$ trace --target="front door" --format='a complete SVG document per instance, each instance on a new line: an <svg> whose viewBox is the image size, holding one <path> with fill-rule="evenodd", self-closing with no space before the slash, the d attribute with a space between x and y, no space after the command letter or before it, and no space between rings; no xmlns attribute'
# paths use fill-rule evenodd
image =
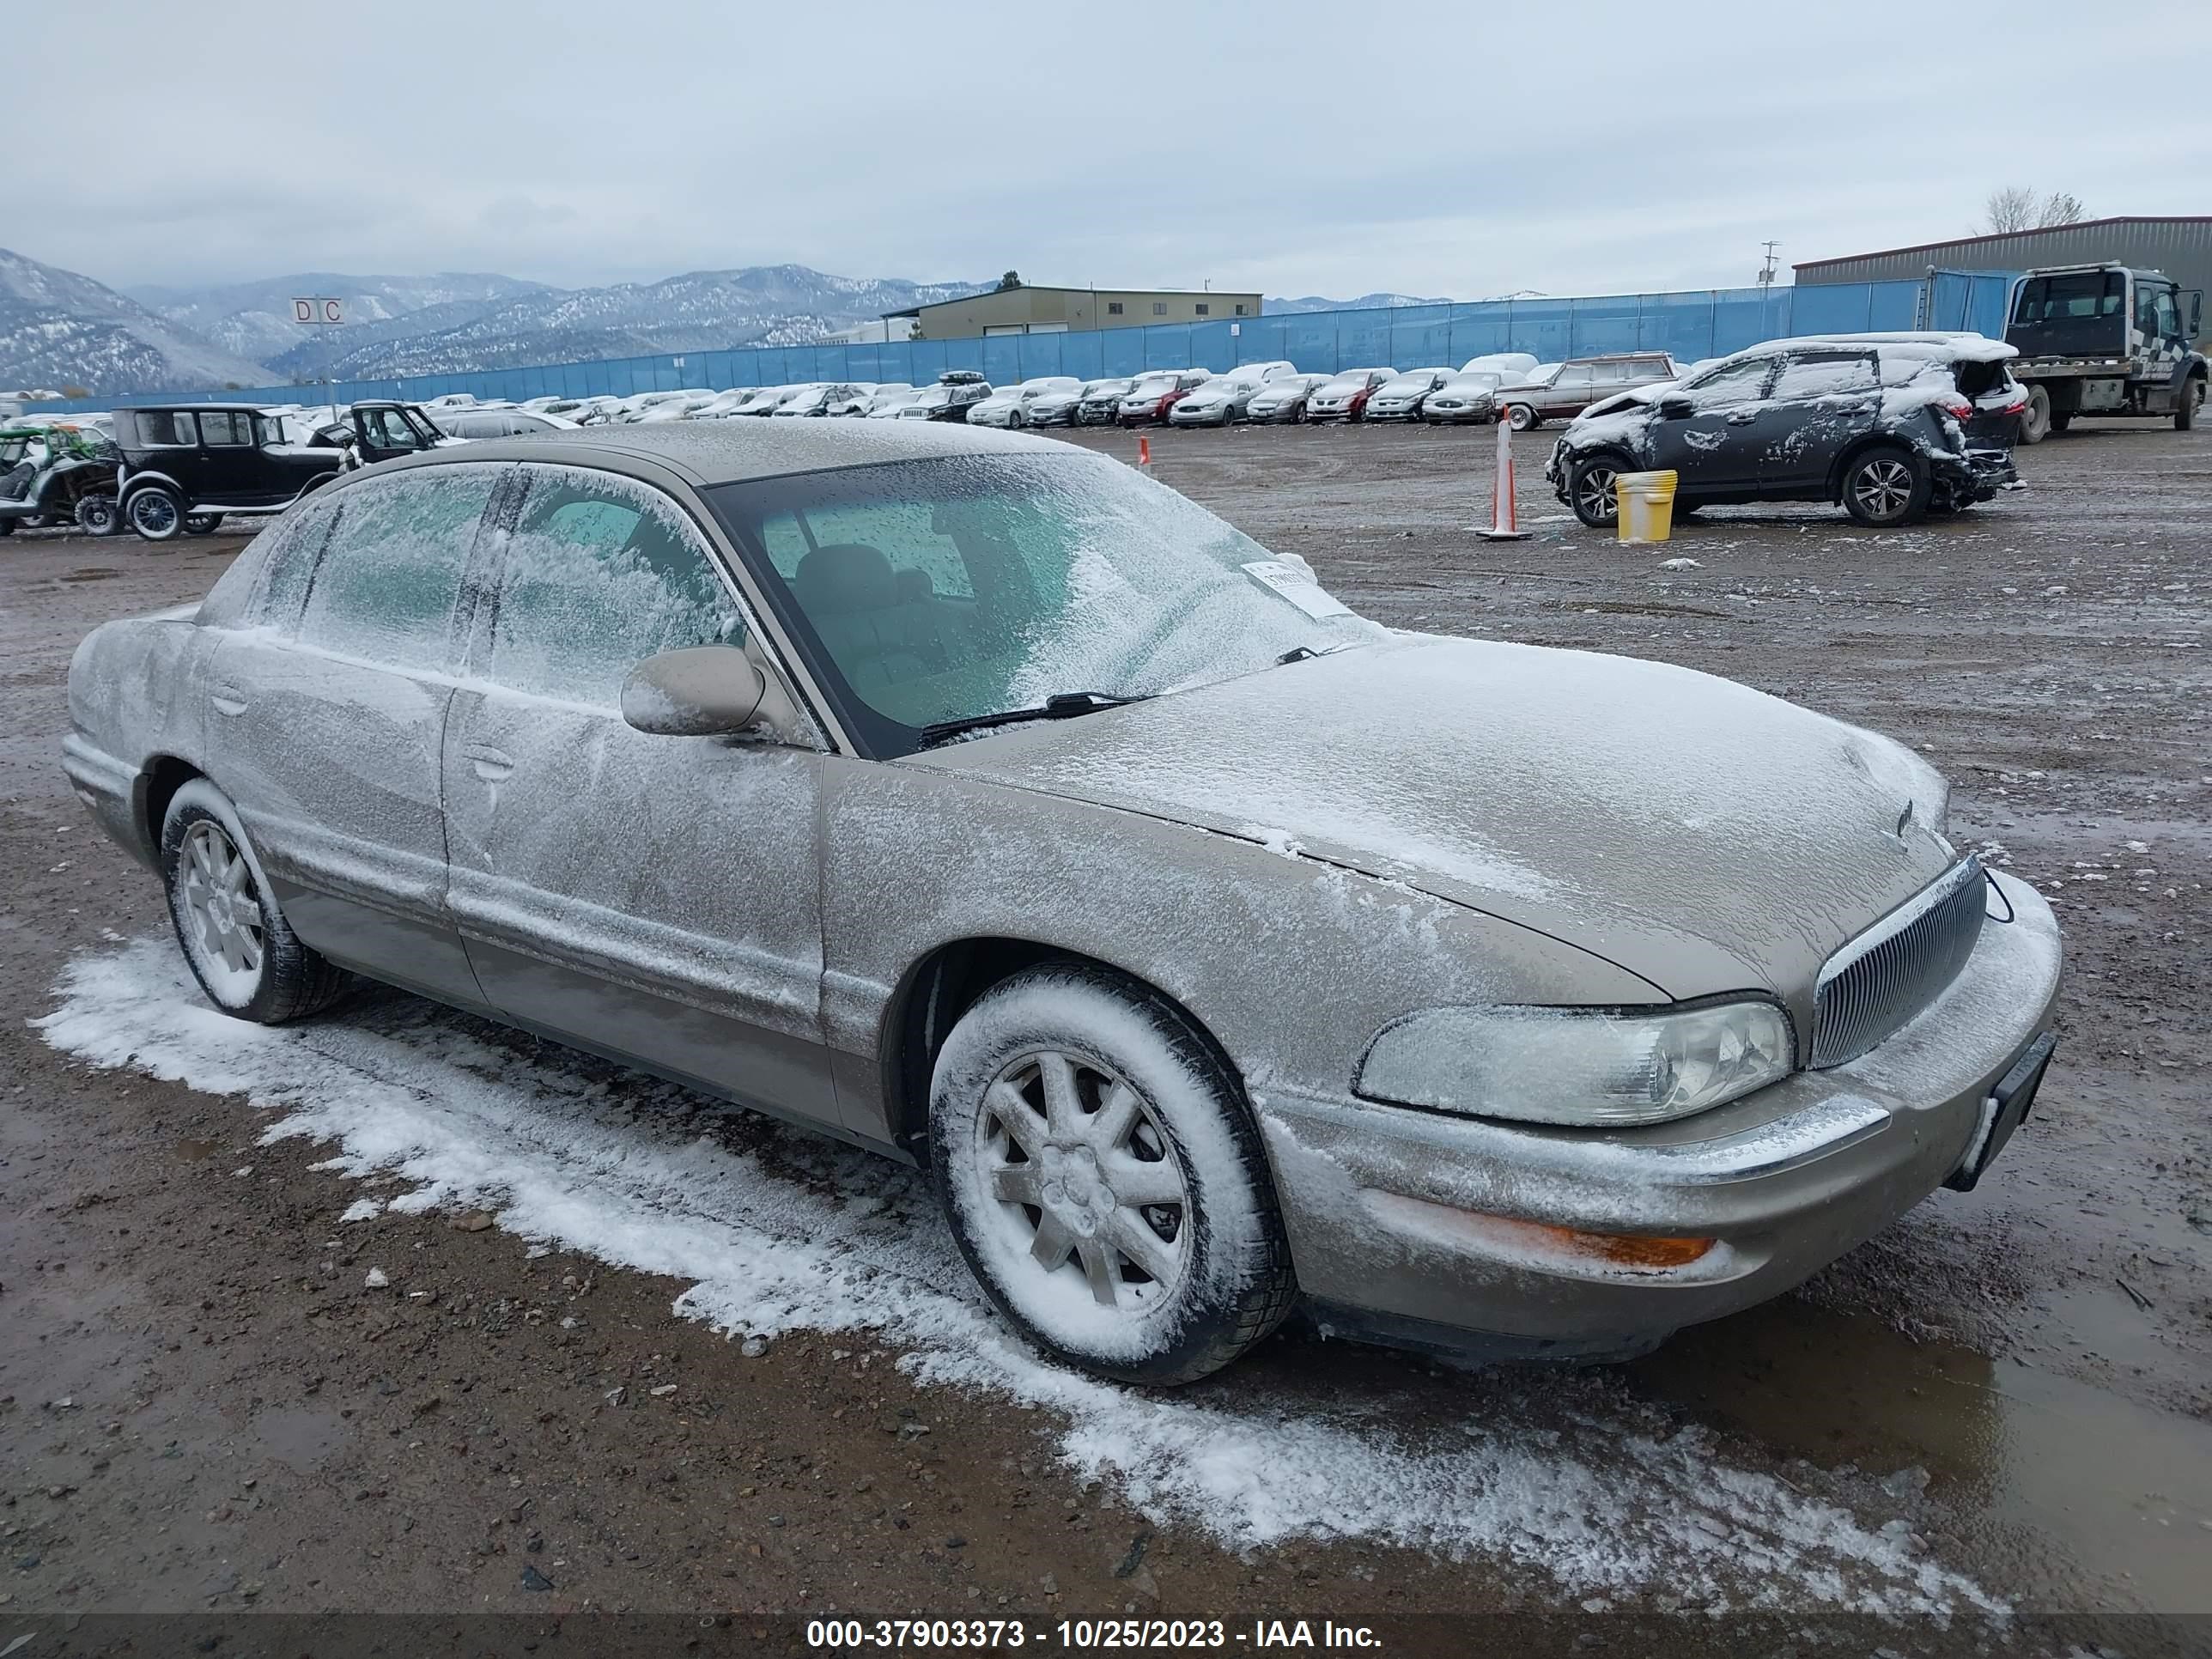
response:
<svg viewBox="0 0 2212 1659"><path fill-rule="evenodd" d="M465 465L362 480L305 508L277 529L259 628L224 636L208 675L210 772L239 808L288 920L304 941L337 963L463 1006L483 1006L447 905L446 831L440 793L443 743L458 653L465 573L485 508L506 467Z"/></svg>
<svg viewBox="0 0 2212 1659"><path fill-rule="evenodd" d="M635 664L665 649L743 639L745 616L697 527L670 495L629 478L574 467L529 465L520 501L501 508L495 595L474 633L471 679L455 698L444 746L453 908L485 995L516 1022L819 1127L839 1125L821 1020L822 954L817 826L820 756L767 739L651 735L629 727L618 712L622 684Z"/></svg>
<svg viewBox="0 0 2212 1659"><path fill-rule="evenodd" d="M1881 391L1875 355L1867 351L1808 349L1784 357L1772 388L1759 405L1749 431L1759 447L1761 494L1790 497L1824 487L1838 454L1852 439L1872 429L1879 417Z"/></svg>
<svg viewBox="0 0 2212 1659"><path fill-rule="evenodd" d="M1775 367L1772 358L1762 356L1722 365L1655 400L1662 404L1686 400L1690 410L1675 416L1656 411L1649 427L1653 469L1676 471L1679 489L1692 494L1746 495L1757 491L1761 453L1752 430L1759 418L1759 404Z"/></svg>

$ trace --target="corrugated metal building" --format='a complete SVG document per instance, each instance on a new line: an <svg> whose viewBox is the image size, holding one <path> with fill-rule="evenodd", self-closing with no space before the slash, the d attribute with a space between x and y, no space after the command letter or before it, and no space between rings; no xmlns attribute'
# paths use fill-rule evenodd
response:
<svg viewBox="0 0 2212 1659"><path fill-rule="evenodd" d="M914 338L945 340L1156 325L1208 320L1258 319L1263 302L1259 293L1079 289L1023 284L885 314L885 322L912 319Z"/></svg>
<svg viewBox="0 0 2212 1659"><path fill-rule="evenodd" d="M2165 272L2184 289L2212 290L2212 216L2170 217L2122 216L2086 221L2077 224L1920 245L1795 264L1796 280L1801 285L1925 277L1930 269L2018 271L2030 267L2112 261Z"/></svg>

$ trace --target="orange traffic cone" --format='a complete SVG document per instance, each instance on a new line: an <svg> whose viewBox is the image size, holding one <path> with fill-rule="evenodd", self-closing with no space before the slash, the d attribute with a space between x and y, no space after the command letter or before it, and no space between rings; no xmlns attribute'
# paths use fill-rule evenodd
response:
<svg viewBox="0 0 2212 1659"><path fill-rule="evenodd" d="M1149 474L1152 468L1152 460L1148 437L1140 435L1138 462L1139 469Z"/></svg>
<svg viewBox="0 0 2212 1659"><path fill-rule="evenodd" d="M1476 532L1481 538L1495 540L1528 538L1528 532L1521 532L1517 526L1510 410L1502 411L1498 423L1493 486L1492 525L1489 529Z"/></svg>

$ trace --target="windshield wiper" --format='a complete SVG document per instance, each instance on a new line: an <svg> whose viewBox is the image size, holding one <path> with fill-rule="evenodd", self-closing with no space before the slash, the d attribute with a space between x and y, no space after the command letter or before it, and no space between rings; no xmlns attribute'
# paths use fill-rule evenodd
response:
<svg viewBox="0 0 2212 1659"><path fill-rule="evenodd" d="M930 746L968 732L1040 720L1072 718L1105 708L1146 700L1140 696L1123 696L1088 690L1053 693L1038 706L988 713L934 723L921 728L920 746Z"/></svg>

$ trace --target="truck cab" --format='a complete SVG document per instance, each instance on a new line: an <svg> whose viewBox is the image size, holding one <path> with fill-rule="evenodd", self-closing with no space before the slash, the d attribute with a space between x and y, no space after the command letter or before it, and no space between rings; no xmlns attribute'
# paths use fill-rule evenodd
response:
<svg viewBox="0 0 2212 1659"><path fill-rule="evenodd" d="M2182 290L2163 273L2112 264L2032 269L2016 280L2011 291L2006 338L2020 353L2013 374L2027 387L2028 407L2022 421L2021 441L2032 444L2068 428L2076 415L2171 416L2177 429L2190 429L2206 394L2207 360L2193 343L2201 326L2202 292Z"/></svg>

